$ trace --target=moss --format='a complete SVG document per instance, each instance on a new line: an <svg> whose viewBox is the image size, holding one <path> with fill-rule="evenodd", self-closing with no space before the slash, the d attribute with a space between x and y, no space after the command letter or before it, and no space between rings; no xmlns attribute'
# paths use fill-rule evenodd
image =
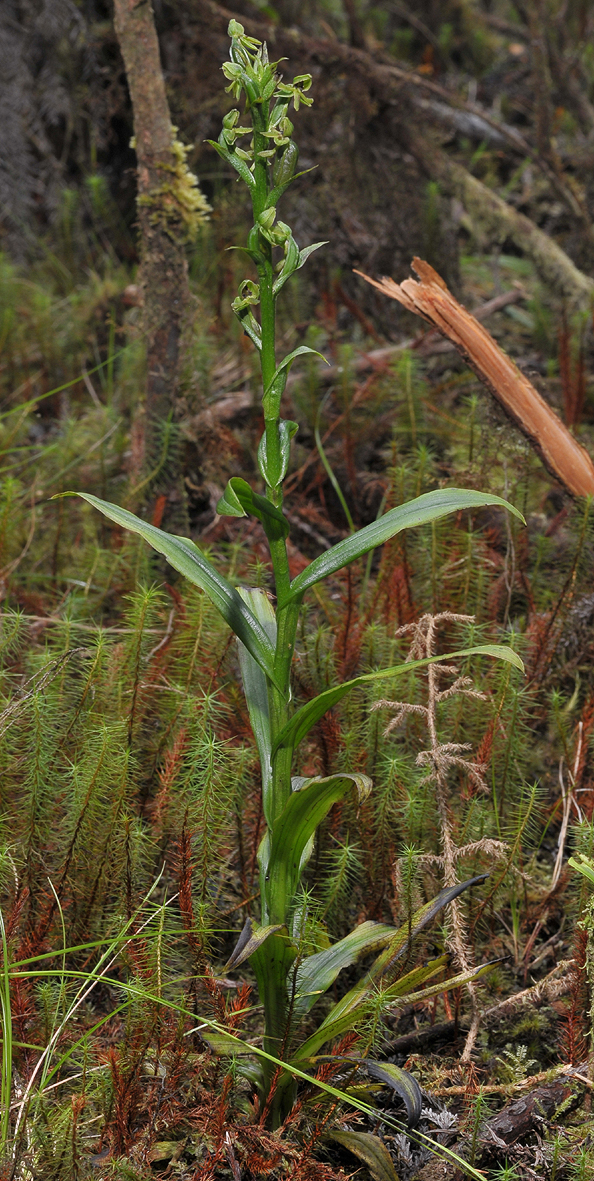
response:
<svg viewBox="0 0 594 1181"><path fill-rule="evenodd" d="M137 204L149 210L149 221L152 226L161 228L175 240L189 242L195 240L202 226L209 216L211 208L200 188L198 179L188 166L186 159L190 149L177 138L177 127L171 126L171 150L174 162L170 164L159 162L159 170L169 174L169 179L151 189L149 193L139 196ZM134 138L130 146L135 147Z"/></svg>

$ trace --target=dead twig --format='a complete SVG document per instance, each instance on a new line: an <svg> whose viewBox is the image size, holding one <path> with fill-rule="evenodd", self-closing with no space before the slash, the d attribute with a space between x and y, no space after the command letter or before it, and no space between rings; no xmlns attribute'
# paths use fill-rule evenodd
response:
<svg viewBox="0 0 594 1181"><path fill-rule="evenodd" d="M544 1071L513 1083L493 1084L481 1085L481 1093L488 1094L510 1095L520 1091L529 1091L545 1081L549 1083L557 1083L565 1079L569 1081L574 1079L594 1089L594 1083L579 1072L578 1068L565 1066L556 1069L553 1077L551 1071ZM442 1097L468 1094L466 1085L458 1085L431 1090L431 1095L438 1097Z"/></svg>

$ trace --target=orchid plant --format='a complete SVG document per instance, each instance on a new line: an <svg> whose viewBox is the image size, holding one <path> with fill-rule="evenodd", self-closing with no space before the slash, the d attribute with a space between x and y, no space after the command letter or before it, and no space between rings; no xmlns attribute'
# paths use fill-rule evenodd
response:
<svg viewBox="0 0 594 1181"><path fill-rule="evenodd" d="M214 148L248 186L253 208L253 223L244 249L258 276L244 279L232 307L260 356L265 426L257 455L263 490L256 490L240 477L230 478L217 512L234 517L254 516L261 524L270 550L275 606L264 590L237 587L220 573L191 539L170 535L115 505L81 492L83 498L120 526L137 533L211 599L237 637L242 682L261 767L263 813L267 827L259 849L261 915L259 923L249 918L225 971L250 960L264 1012L263 1050L248 1067L270 1127L278 1127L292 1107L297 1085L294 1072L314 1068L321 1050L356 1027L380 994L387 1005L404 996L417 1000L459 985L485 971L485 966L428 987L428 980L442 972L448 958L442 956L397 978L399 960L406 954L412 937L454 898L482 877L449 888L419 910L401 930L378 922L364 922L332 946L308 955L303 942L303 895L299 888L318 828L333 805L351 793L361 802L373 788L369 778L355 772L305 778L291 776L295 750L325 713L349 693L374 681L395 678L440 659L480 652L523 667L511 648L486 644L443 657L406 662L335 685L298 708L291 695L291 668L303 598L311 588L408 528L433 522L451 513L497 503L522 519L520 513L501 498L466 489L440 488L394 508L324 552L292 580L287 551L289 523L283 511L283 483L289 467L291 442L299 424L281 417L281 402L291 364L300 356L314 351L303 345L277 361L275 333L276 301L288 280L324 242L300 249L288 224L277 219L277 206L288 186L303 174L296 171L298 155L288 110L311 105L311 75L300 75L285 83L263 44L246 35L241 24L230 20L230 61L223 65L229 91L245 108L230 110ZM333 1005L314 1029L309 1013L345 968L369 953L377 953L375 961L355 986ZM363 1057L350 1066L365 1066L373 1077L401 1092L412 1123L421 1113L420 1090L410 1074ZM307 1022L308 1037L299 1032Z"/></svg>

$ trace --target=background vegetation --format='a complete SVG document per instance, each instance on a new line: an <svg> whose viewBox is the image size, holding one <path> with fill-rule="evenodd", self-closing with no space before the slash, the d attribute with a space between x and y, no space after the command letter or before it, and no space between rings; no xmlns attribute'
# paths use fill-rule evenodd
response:
<svg viewBox="0 0 594 1181"><path fill-rule="evenodd" d="M257 1045L262 1026L247 970L223 970L246 916L258 914L256 853L263 824L256 754L240 689L236 647L213 608L145 546L77 502L50 499L72 486L139 510L159 526L180 471L190 536L240 585L270 586L261 525L215 516L216 504L230 474L254 479L261 426L253 349L228 308L246 264L227 246L241 243L250 224L243 193L204 140L219 133L227 13L210 3L164 5L156 12L169 104L213 213L186 247L194 319L181 371L182 406L139 475L135 421L147 371L138 263L132 118L110 12L54 0L3 8L1 105L7 149L2 163L0 588L3 971L2 983L4 1177L335 1178L383 1164L357 1161L331 1131L378 1131L401 1181L443 1176L444 1165L406 1131L397 1101L378 1091L385 1120L354 1112L306 1085L280 1133L267 1132L234 1058L217 1055L204 1027L211 1020ZM470 1017L464 990L393 1011L386 1025L369 1009L363 1041L416 1075L426 1094L422 1130L489 1178L586 1179L594 1170L588 1055L591 1045L592 921L590 885L567 861L594 856L592 515L589 503L573 503L455 354L420 336L420 323L353 277L352 266L402 279L414 251L431 261L470 309L513 289L519 296L489 318L489 328L594 455L591 313L594 92L590 5L504 4L319 3L234 6L241 20L291 58L288 70L314 73L315 116L300 110L301 167L319 166L295 187L288 207L300 244L330 239L280 307L282 347L312 346L331 360L329 377L308 357L288 388L283 408L299 425L286 486L292 574L348 532L344 503L357 526L411 497L448 483L505 496L525 514L527 527L493 509L451 518L395 539L315 593L299 638L293 673L303 702L336 681L404 659L417 621L438 614L441 651L482 642L509 643L523 657L527 674L473 659L462 670L480 697L449 696L438 708L438 739L463 745L466 764L449 770L448 804L460 878L491 875L460 904L469 957L500 962L481 984L482 1020L470 1067L458 1067ZM307 935L320 950L365 919L401 923L442 887L441 832L434 783L417 757L427 746L424 675L410 675L394 693L408 708L386 735L397 706L376 708L386 684L344 700L301 747L301 775L363 771L375 784L363 806L337 805L319 837L308 873ZM452 935L445 911L418 949L420 959L441 951ZM318 1065L319 1082L346 1087L349 1080L331 1061ZM484 192L500 198L509 214L485 215ZM527 217L545 241L521 236L515 216Z"/></svg>

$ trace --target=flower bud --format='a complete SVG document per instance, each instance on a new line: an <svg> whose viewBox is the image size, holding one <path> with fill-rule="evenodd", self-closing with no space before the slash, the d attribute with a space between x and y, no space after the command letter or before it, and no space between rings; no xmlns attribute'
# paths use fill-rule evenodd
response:
<svg viewBox="0 0 594 1181"><path fill-rule="evenodd" d="M270 230L275 222L276 212L274 208L270 208L263 211L258 218L259 225L265 230Z"/></svg>
<svg viewBox="0 0 594 1181"><path fill-rule="evenodd" d="M228 62L230 63L225 62L222 67L222 72L224 73L225 77L231 80L239 80L242 75L242 67L236 63Z"/></svg>

